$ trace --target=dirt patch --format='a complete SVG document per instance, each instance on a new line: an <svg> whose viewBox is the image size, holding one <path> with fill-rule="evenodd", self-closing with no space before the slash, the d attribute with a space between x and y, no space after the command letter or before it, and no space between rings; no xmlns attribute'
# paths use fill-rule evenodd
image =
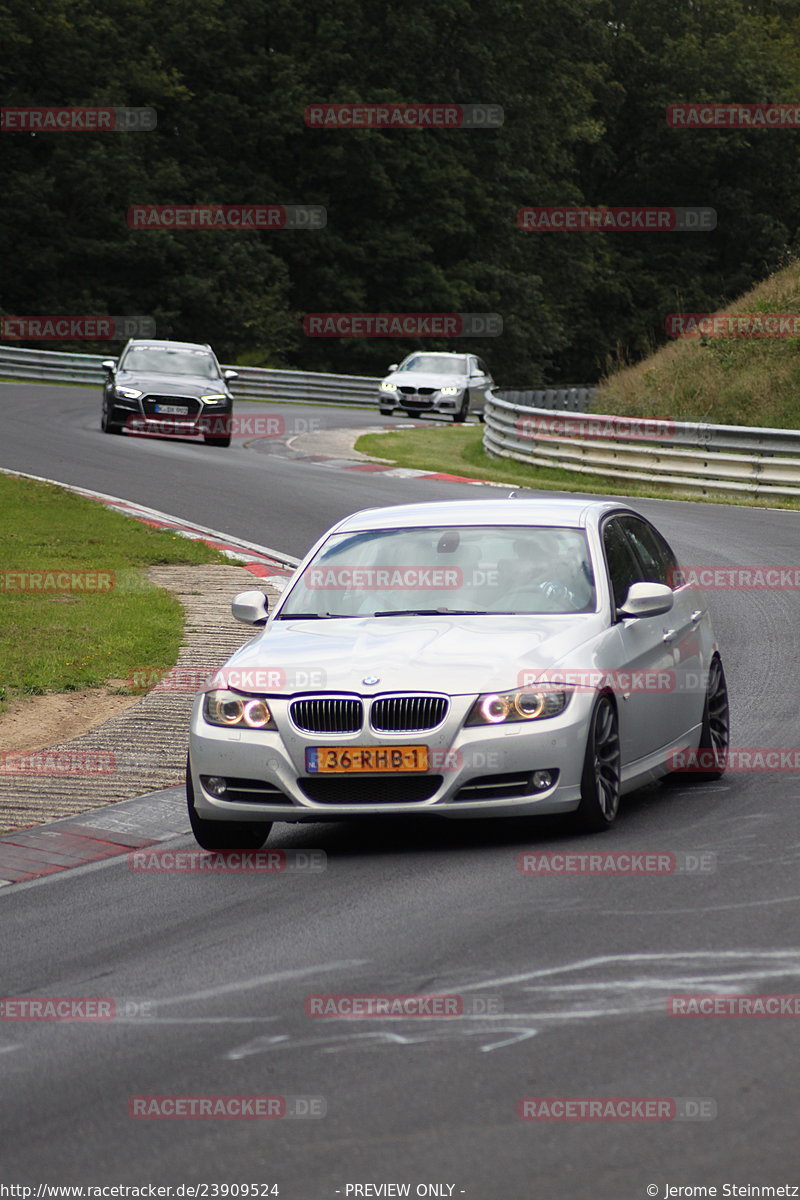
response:
<svg viewBox="0 0 800 1200"><path fill-rule="evenodd" d="M105 687L65 693L54 693L13 700L0 716L0 753L24 753L49 747L67 741L104 723L108 718L123 712L142 698L138 695L117 695Z"/></svg>

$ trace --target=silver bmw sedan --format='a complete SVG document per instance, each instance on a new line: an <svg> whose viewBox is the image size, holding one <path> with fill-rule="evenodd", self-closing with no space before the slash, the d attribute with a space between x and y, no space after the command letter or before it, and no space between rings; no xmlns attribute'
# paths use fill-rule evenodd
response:
<svg viewBox="0 0 800 1200"><path fill-rule="evenodd" d="M728 689L705 598L683 573L668 543L652 524L628 507L614 502L509 498L410 505L367 510L340 520L311 550L270 614L262 591L243 592L233 600L233 616L259 629L256 636L234 654L194 702L186 780L188 807L195 838L207 850L263 846L273 822L323 821L391 813L458 818L573 813L580 828L601 831L613 825L622 795L676 770L686 780L719 778L725 769L729 732Z"/></svg>

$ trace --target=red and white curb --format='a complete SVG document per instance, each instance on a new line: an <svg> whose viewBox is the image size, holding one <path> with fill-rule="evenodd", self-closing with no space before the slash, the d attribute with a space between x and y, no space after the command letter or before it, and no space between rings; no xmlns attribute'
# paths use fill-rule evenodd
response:
<svg viewBox="0 0 800 1200"><path fill-rule="evenodd" d="M1 473L53 485L102 503L107 507L153 527L174 533L187 539L202 541L258 576L281 587L293 573L301 560L293 556L258 545L134 502L52 479L1 467Z"/></svg>

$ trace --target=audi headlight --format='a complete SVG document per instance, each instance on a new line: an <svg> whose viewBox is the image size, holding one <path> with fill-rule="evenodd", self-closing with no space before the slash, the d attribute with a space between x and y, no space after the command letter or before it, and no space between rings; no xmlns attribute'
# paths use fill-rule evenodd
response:
<svg viewBox="0 0 800 1200"><path fill-rule="evenodd" d="M241 727L256 729L277 729L268 704L261 698L244 696L228 690L211 690L204 695L203 716L209 724L228 728Z"/></svg>
<svg viewBox="0 0 800 1200"><path fill-rule="evenodd" d="M137 399L143 394L141 390L127 387L117 386L115 389L117 396L126 399Z"/></svg>
<svg viewBox="0 0 800 1200"><path fill-rule="evenodd" d="M477 726L544 719L558 715L566 708L572 694L570 690L553 688L541 689L524 688L504 693L490 693L478 697L466 721L467 726Z"/></svg>
<svg viewBox="0 0 800 1200"><path fill-rule="evenodd" d="M440 389L440 395L455 395L463 391L463 387L451 386L445 386Z"/></svg>
<svg viewBox="0 0 800 1200"><path fill-rule="evenodd" d="M389 391L393 392L398 390L398 386L394 383L387 381L382 381L380 386L382 390Z"/></svg>
<svg viewBox="0 0 800 1200"><path fill-rule="evenodd" d="M201 401L206 402L223 402L228 398L223 394L214 393L216 394L207 394L200 397Z"/></svg>

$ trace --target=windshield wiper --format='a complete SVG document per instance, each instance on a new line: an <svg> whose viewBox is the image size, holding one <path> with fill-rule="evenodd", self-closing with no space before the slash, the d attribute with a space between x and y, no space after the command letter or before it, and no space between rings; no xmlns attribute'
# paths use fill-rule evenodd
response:
<svg viewBox="0 0 800 1200"><path fill-rule="evenodd" d="M444 615L493 615L488 613L484 610L470 610L439 607L440 608L422 609L390 610L373 612L372 616L377 617L403 616L408 615L421 616Z"/></svg>
<svg viewBox="0 0 800 1200"><path fill-rule="evenodd" d="M282 613L276 617L276 620L317 619L348 619L367 614L347 614L326 612L322 613L316 612L302 612L300 613Z"/></svg>

